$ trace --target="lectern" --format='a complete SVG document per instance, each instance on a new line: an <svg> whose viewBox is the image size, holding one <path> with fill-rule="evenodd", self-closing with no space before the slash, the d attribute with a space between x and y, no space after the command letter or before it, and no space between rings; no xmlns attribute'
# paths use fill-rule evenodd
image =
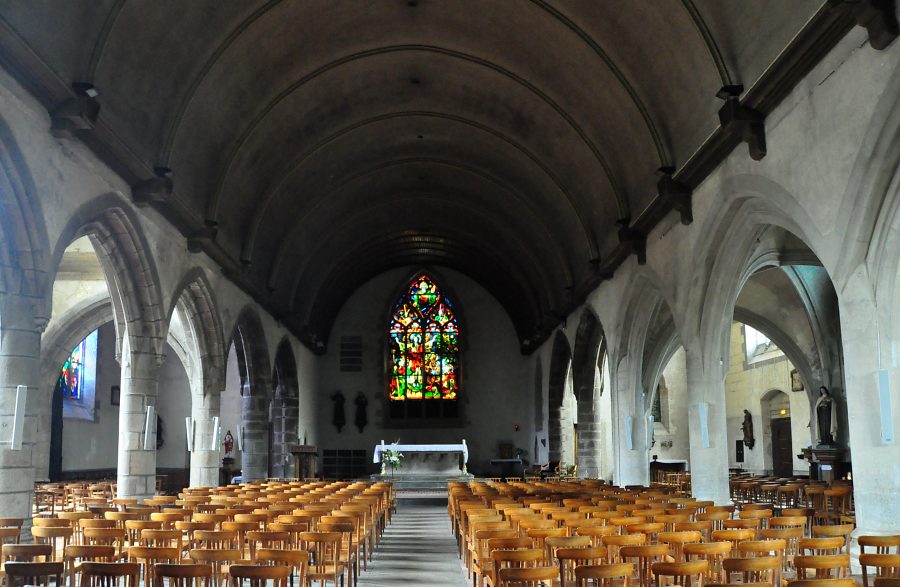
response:
<svg viewBox="0 0 900 587"><path fill-rule="evenodd" d="M317 447L314 445L291 445L290 451L294 458L295 469L295 473L298 479L312 478L316 477L316 467L318 455Z"/></svg>

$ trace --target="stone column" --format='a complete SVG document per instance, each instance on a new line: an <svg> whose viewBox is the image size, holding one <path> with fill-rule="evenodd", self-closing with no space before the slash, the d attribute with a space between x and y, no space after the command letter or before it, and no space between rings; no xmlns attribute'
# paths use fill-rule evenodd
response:
<svg viewBox="0 0 900 587"><path fill-rule="evenodd" d="M242 476L244 482L268 478L269 438L267 400L265 394L253 395L245 388L242 398L242 424L243 438L242 465Z"/></svg>
<svg viewBox="0 0 900 587"><path fill-rule="evenodd" d="M578 454L577 461L579 478L600 478L601 474L602 448L602 430L599 407L592 396L578 401Z"/></svg>
<svg viewBox="0 0 900 587"><path fill-rule="evenodd" d="M559 462L561 458L562 428L561 414L562 410L561 399L551 397L549 402L548 419L548 458L550 462Z"/></svg>
<svg viewBox="0 0 900 587"><path fill-rule="evenodd" d="M156 421L151 422L150 430L145 431L151 436L149 440L150 450L144 450L145 425L148 405L156 407L158 398L158 376L163 357L156 353L131 349L131 343L127 336L122 355L122 376L120 397L117 490L118 497L141 498L151 497L156 491Z"/></svg>
<svg viewBox="0 0 900 587"><path fill-rule="evenodd" d="M688 391L688 424L690 447L690 466L692 489L692 495L697 499L714 501L719 505L730 503L728 471L729 467L726 422L726 404L724 380L725 372L724 359L715 358L703 360L697 351L690 349L685 345ZM704 436L701 429L701 410L706 411L706 421L708 446L704 446Z"/></svg>
<svg viewBox="0 0 900 587"><path fill-rule="evenodd" d="M221 391L202 395L194 394L192 398L192 416L194 424L194 449L191 454L190 467L190 487L214 487L219 485L220 451L221 438L216 442L214 424L214 418L220 415Z"/></svg>
<svg viewBox="0 0 900 587"><path fill-rule="evenodd" d="M271 403L270 418L273 429L272 454L272 477L290 478L294 476L294 468L293 457L290 452L290 446L298 443L298 422L299 414L298 401L297 397L275 395Z"/></svg>
<svg viewBox="0 0 900 587"><path fill-rule="evenodd" d="M41 337L41 329L36 323L33 298L0 293L0 516L25 518L26 522L23 532L25 537L30 536L32 498L34 482L35 456L41 452L36 450L39 405L45 400L38 381ZM28 386L23 433L22 450L11 451L11 442L18 385Z"/></svg>
<svg viewBox="0 0 900 587"><path fill-rule="evenodd" d="M615 459L614 483L620 486L631 485L649 485L649 463L645 427L641 424L643 407L636 407L636 394L639 378L635 373L630 358L626 356L619 361L610 377L612 398L613 426L613 439ZM631 449L626 432L627 428L626 421L630 416L632 425L631 437Z"/></svg>

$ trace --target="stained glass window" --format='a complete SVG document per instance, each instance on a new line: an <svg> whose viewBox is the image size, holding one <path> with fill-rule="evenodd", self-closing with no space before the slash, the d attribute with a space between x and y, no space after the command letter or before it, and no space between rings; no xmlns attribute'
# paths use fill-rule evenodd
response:
<svg viewBox="0 0 900 587"><path fill-rule="evenodd" d="M390 360L390 399L394 401L415 400L456 400L459 392L459 326L450 301L440 290L434 280L426 274L422 274L412 281L394 307L389 330L391 355Z"/></svg>
<svg viewBox="0 0 900 587"><path fill-rule="evenodd" d="M96 360L97 338L97 331L94 331L79 343L74 349L62 367L59 380L59 386L64 399L71 400L81 400L85 399L86 384L93 384Z"/></svg>

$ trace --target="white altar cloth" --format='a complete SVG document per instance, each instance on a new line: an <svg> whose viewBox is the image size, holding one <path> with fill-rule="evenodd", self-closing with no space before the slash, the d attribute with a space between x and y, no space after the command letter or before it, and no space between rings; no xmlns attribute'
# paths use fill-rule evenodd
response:
<svg viewBox="0 0 900 587"><path fill-rule="evenodd" d="M451 452L462 453L463 457L464 463L468 463L468 450L466 444L378 444L375 448L373 459L373 463L381 463L381 455L383 451L390 450L398 451L402 453L407 452L420 452L439 453L443 452L447 453Z"/></svg>

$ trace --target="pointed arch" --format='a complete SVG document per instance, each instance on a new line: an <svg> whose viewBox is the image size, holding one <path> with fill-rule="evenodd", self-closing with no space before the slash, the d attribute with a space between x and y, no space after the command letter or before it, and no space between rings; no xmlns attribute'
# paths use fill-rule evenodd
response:
<svg viewBox="0 0 900 587"><path fill-rule="evenodd" d="M554 338L550 361L549 382L549 405L548 412L549 432L548 436L549 450L549 460L552 462L560 460L560 454L562 435L561 411L565 392L566 380L568 376L572 361L572 354L568 339L562 331L557 330Z"/></svg>
<svg viewBox="0 0 900 587"><path fill-rule="evenodd" d="M269 470L269 418L267 412L271 387L271 369L265 334L259 315L253 307L248 305L244 307L238 316L231 335L235 348L241 384L242 407L240 432L242 441L242 477L244 482L267 478Z"/></svg>
<svg viewBox="0 0 900 587"><path fill-rule="evenodd" d="M299 409L299 385L296 360L290 340L286 336L279 344L276 351L272 379L273 392L269 410L270 421L272 425L271 448L271 477L294 477L294 464L289 450L290 446L298 443Z"/></svg>

